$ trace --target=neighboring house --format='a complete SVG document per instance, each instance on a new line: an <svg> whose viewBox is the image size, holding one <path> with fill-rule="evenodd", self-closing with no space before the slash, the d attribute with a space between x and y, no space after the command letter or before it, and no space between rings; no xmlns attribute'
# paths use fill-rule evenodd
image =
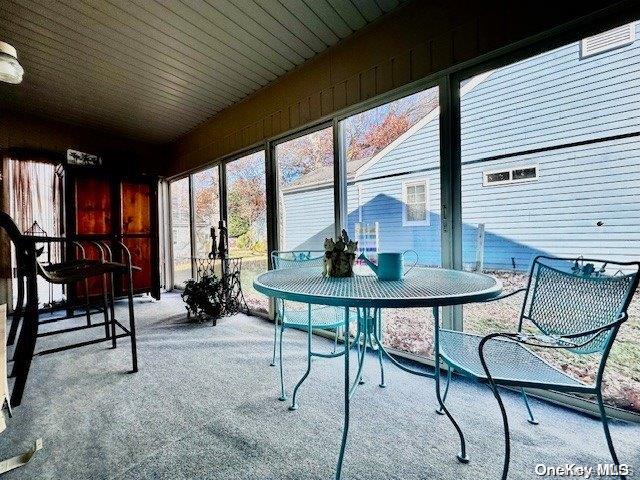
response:
<svg viewBox="0 0 640 480"><path fill-rule="evenodd" d="M484 225L484 268L527 269L534 255L588 256L619 260L640 259L640 41L636 41L637 25L633 23L472 78L461 86L463 260L467 266L475 263L478 247L478 225ZM349 233L354 236L356 224L378 224L378 250L417 250L422 264L440 265L440 227L439 109L434 110L371 159L348 162L347 208ZM303 176L282 192L285 212L286 249L321 247L324 237L333 235L333 212L327 211L326 218L319 218L312 206L334 201L330 169Z"/></svg>

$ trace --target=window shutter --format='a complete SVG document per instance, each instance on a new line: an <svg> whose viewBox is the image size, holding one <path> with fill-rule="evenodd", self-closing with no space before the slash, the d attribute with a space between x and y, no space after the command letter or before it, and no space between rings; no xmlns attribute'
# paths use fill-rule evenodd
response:
<svg viewBox="0 0 640 480"><path fill-rule="evenodd" d="M581 42L581 58L583 58L633 43L635 40L635 22L633 22L601 33L590 37L584 38Z"/></svg>

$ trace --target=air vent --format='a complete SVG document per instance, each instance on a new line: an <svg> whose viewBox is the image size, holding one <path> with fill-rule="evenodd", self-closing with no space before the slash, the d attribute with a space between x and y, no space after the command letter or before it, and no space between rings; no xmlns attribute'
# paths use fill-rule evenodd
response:
<svg viewBox="0 0 640 480"><path fill-rule="evenodd" d="M581 40L581 58L583 58L624 46L631 44L635 41L635 22L634 22L601 33Z"/></svg>

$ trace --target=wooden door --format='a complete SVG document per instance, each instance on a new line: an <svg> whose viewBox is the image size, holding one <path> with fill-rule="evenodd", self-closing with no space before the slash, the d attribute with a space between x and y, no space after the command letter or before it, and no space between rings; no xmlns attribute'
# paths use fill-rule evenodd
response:
<svg viewBox="0 0 640 480"><path fill-rule="evenodd" d="M152 244L153 231L152 224L152 199L151 184L129 181L122 181L120 186L121 194L120 226L123 242L130 251L132 258L132 264L142 269L133 273L134 293L143 292L149 292L154 288L153 259L154 254ZM128 278L123 280L123 292L128 292L129 288Z"/></svg>
<svg viewBox="0 0 640 480"><path fill-rule="evenodd" d="M106 238L113 234L113 201L112 190L109 178L104 176L97 176L93 174L81 174L75 176L73 183L74 225L73 233L80 236L91 236L97 239ZM74 247L73 256L78 259L83 254L86 259L99 259L101 254L97 246L87 242L81 242L83 252L78 246ZM93 277L88 280L89 293L91 297L102 295L102 277ZM79 299L83 299L85 295L85 282L79 282L75 287L76 294Z"/></svg>

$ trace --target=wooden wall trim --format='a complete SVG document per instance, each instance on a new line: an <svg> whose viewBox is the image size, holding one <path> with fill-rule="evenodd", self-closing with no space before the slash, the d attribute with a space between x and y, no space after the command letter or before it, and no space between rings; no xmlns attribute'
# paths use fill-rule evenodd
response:
<svg viewBox="0 0 640 480"><path fill-rule="evenodd" d="M194 169L265 140L322 119L344 109L504 47L577 18L623 2L585 0L581 2L513 2L502 0L478 2L470 0L445 1L423 0L410 3L307 62L241 102L227 109L172 143L165 174L170 176Z"/></svg>

